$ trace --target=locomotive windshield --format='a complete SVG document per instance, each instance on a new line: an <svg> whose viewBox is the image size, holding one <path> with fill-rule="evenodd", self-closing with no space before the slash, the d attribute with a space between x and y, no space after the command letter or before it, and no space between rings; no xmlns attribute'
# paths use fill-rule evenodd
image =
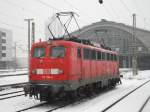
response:
<svg viewBox="0 0 150 112"><path fill-rule="evenodd" d="M39 48L34 48L34 50L33 57L38 58L40 58L45 57L46 53L46 51L44 47L37 47Z"/></svg>
<svg viewBox="0 0 150 112"><path fill-rule="evenodd" d="M56 58L62 57L61 58L65 57L66 52L66 48L62 46L58 46L56 47L52 47L51 52L51 57Z"/></svg>

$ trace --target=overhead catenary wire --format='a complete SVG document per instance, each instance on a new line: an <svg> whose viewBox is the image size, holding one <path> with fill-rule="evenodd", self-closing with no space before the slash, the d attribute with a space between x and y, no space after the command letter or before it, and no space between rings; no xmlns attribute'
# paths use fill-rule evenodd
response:
<svg viewBox="0 0 150 112"><path fill-rule="evenodd" d="M56 10L56 12L61 12L63 11L47 3L40 0L33 0L37 2L38 2L43 5L45 6L53 9L53 11ZM80 21L83 21L81 22L86 23L84 22L88 20L83 20L80 18L79 17ZM77 10L79 9L75 8L75 6L73 6L73 7ZM87 18L93 18L91 17L87 16L89 17ZM85 14L84 14L84 15L88 16ZM69 5L70 5L70 4L69 3ZM71 6L71 8L72 8L72 7ZM89 23L89 22L88 21L88 23Z"/></svg>
<svg viewBox="0 0 150 112"><path fill-rule="evenodd" d="M79 12L81 13L87 17L89 17L87 18L92 20L92 21L94 20L90 18L94 18L93 17L84 12L80 10L74 5L67 0L64 0L64 2L70 6L70 8L74 9ZM86 20L81 20L84 21Z"/></svg>
<svg viewBox="0 0 150 112"><path fill-rule="evenodd" d="M136 12L139 12L138 14L136 14L138 18L139 17L141 21L141 23L143 23L144 24L144 28L145 28L145 25L147 25L145 24L145 20L147 20L147 18L146 17L143 17L143 14L142 11L139 9L139 7L136 5L136 1L134 1L133 5L135 6L135 10L136 10ZM132 15L132 11L128 8L128 5L126 5L126 3L123 0L120 0L121 3L121 2L127 12L128 12L129 16L131 16ZM140 15L139 13L141 13ZM133 1L131 0L133 2ZM142 14L142 15L141 15Z"/></svg>
<svg viewBox="0 0 150 112"><path fill-rule="evenodd" d="M0 16L11 18L11 19L15 20L17 20L15 19L20 20L18 17L6 14L2 12L0 12ZM23 19L22 17L21 19Z"/></svg>
<svg viewBox="0 0 150 112"><path fill-rule="evenodd" d="M120 1L130 16L132 15L132 13L128 7L124 2L125 1L121 0Z"/></svg>
<svg viewBox="0 0 150 112"><path fill-rule="evenodd" d="M108 9L104 4L103 7L106 12L110 17L114 19L115 17Z"/></svg>
<svg viewBox="0 0 150 112"><path fill-rule="evenodd" d="M58 11L62 11L61 10L47 3L40 0L34 0L45 6L56 10Z"/></svg>
<svg viewBox="0 0 150 112"><path fill-rule="evenodd" d="M143 24L144 28L145 29L147 25L149 25L150 26L150 18L145 17L142 10L139 8L137 1L134 1L133 3L133 0L131 0L133 4L135 6L136 12L139 12L137 15L141 20L142 21L144 25ZM149 22L149 24L147 24L145 23L148 22ZM139 13L140 13L140 14L139 15Z"/></svg>
<svg viewBox="0 0 150 112"><path fill-rule="evenodd" d="M39 13L37 13L34 11L27 8L25 8L22 6L11 1L7 0L3 0L3 1L12 6L16 8L20 8L21 10L22 11L23 11L22 15L23 14L25 10L27 13L32 13L30 14L37 16L33 18L35 19L36 21L38 17L39 20L40 19L44 19L40 17L44 17L43 16L39 16ZM19 26L17 25L9 24L5 22L3 22L1 21L0 23L6 25L10 27L14 27L13 26L18 29L20 28L21 30L25 30L26 28L22 26L17 27ZM9 16L8 14L2 13L0 12L3 16L13 19L15 21L17 20L15 19L20 20L16 18L20 17L18 16L11 16L13 15ZM24 18L20 18L22 21L23 23ZM36 33L40 34L41 30L39 33L39 31Z"/></svg>
<svg viewBox="0 0 150 112"><path fill-rule="evenodd" d="M35 16L35 15L39 15L37 16L40 18L44 17L42 16L38 16L41 15L41 13L31 10L28 8L22 6L13 2L14 1L4 0L2 1L5 2L9 5L14 6L12 7L18 8L25 12L29 13Z"/></svg>
<svg viewBox="0 0 150 112"><path fill-rule="evenodd" d="M137 4L136 0L134 0L134 3L133 0L131 0L133 5L134 5L136 12L138 12L142 14L143 15L142 11L140 10Z"/></svg>
<svg viewBox="0 0 150 112"><path fill-rule="evenodd" d="M25 30L25 27L20 26L7 23L0 20L0 23L11 27L14 27L21 30Z"/></svg>
<svg viewBox="0 0 150 112"><path fill-rule="evenodd" d="M119 0L120 2L123 6L130 18L132 17L132 12L124 2L123 0ZM119 16L120 18L120 16L110 3L110 0L109 3L108 3L110 7L118 19ZM128 24L129 24L129 23L128 22Z"/></svg>
<svg viewBox="0 0 150 112"><path fill-rule="evenodd" d="M47 3L40 0L33 0L36 1L45 6L53 9L54 10L58 11L56 12L61 12L63 11ZM77 11L78 9L74 6L69 3L70 2L65 1L67 4L71 6L71 8L74 7ZM83 20L80 18L81 21L84 22L87 20ZM85 15L87 16L86 13ZM89 19L89 16L88 17ZM91 18L91 17L90 16L90 18Z"/></svg>
<svg viewBox="0 0 150 112"><path fill-rule="evenodd" d="M10 27L17 28L17 29L25 31L26 29L27 28L22 26L11 24L7 23L0 20L0 24L2 24ZM38 33L42 31L38 31L36 29L37 34Z"/></svg>
<svg viewBox="0 0 150 112"><path fill-rule="evenodd" d="M108 2L109 6L113 12L116 17L117 17L118 19L119 15L116 10L112 7L112 4L110 4L110 1Z"/></svg>
<svg viewBox="0 0 150 112"><path fill-rule="evenodd" d="M40 19L42 16L39 16L39 14L37 11L33 10L30 9L22 6L18 3L14 3L13 1L9 0L3 0L1 1L5 2L10 5L20 9L24 12L27 12L33 14L31 15L36 15L37 17L37 14ZM79 8L75 6L75 5L70 2L72 1L65 0L63 1L67 1L64 3L67 3L69 6L83 14L87 17L89 18L93 18L94 17L90 17L88 13L87 15L84 10L84 12L79 10ZM137 5L136 4L136 9L138 9L137 11L139 12L140 11L141 14L137 14L137 15L142 21L145 25L149 25L144 22L148 22L146 23L150 22L150 18L149 20L147 17L140 16L144 14L141 13L143 11L139 10L139 9ZM52 8L53 10L62 11L56 7L52 5L42 1L43 0L33 0L36 1L46 6L47 7ZM103 6L106 8L104 8L108 14L109 15L113 18L115 17L115 14L117 18L118 17L120 16L117 14L116 13L116 9L114 13L114 8L112 9L113 13L111 14L110 12L112 11L109 11L106 7L107 6L104 6L105 4L101 6ZM132 13L128 5L127 3L126 5L126 2L122 0L120 0L120 1L125 9L128 13L128 14ZM6 15L3 11L2 13L0 12L1 14L7 17L7 15L10 19L11 16L13 17L11 19L15 18L14 19L14 20L18 18L19 16L18 17L16 16L12 16L12 14L10 17L7 13ZM3 22L0 23L4 24L8 26L12 26L11 27L13 26L7 23L6 24ZM86 20L82 20L81 18L79 18L82 22L89 21L85 19Z"/></svg>
<svg viewBox="0 0 150 112"><path fill-rule="evenodd" d="M53 9L57 11L57 12L61 12L61 10L47 3L40 0L34 0L45 6ZM49 28L48 26L48 28L52 35L53 35ZM55 37L54 35L53 37Z"/></svg>
<svg viewBox="0 0 150 112"><path fill-rule="evenodd" d="M6 0L2 0L8 4L17 8L21 8L22 11L25 11L32 14L35 14L35 12L29 9L27 9L17 4L12 2L13 1ZM27 28L22 26L21 26L8 23L0 20L0 23L7 26L19 29L20 30L24 30ZM0 14L6 17L10 18L14 20L15 20L19 17L13 16L11 15L10 17L9 15L2 12L0 12ZM37 31L38 34L40 31ZM21 19L24 20L24 18ZM41 17L40 15L39 17ZM38 13L38 15L39 15L39 14ZM18 18L18 20L19 20L19 19Z"/></svg>

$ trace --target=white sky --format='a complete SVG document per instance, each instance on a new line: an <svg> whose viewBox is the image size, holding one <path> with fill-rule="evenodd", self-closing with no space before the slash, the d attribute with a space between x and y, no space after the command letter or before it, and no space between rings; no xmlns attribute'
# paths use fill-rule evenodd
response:
<svg viewBox="0 0 150 112"><path fill-rule="evenodd" d="M27 49L27 23L23 21L25 20L23 19L29 18L33 18L35 19L36 27L36 41L40 38L45 39L44 30L44 25L46 20L56 12L63 11L73 11L79 14L78 22L81 27L101 20L102 19L106 19L110 21L114 21L127 24L132 26L132 13L136 13L137 15L137 27L143 28L149 30L150 30L150 9L149 4L150 6L150 0L103 0L104 2L101 6L100 3L99 5L98 0L0 0L0 27L8 29L11 29L13 32L13 41L18 43L16 44L21 45L22 50L23 49ZM20 56L20 53L21 49L18 49L18 50Z"/></svg>

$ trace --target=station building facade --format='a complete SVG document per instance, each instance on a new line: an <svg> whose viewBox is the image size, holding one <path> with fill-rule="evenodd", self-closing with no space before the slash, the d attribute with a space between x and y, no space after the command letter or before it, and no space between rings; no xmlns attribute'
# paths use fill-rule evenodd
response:
<svg viewBox="0 0 150 112"><path fill-rule="evenodd" d="M4 69L9 68L12 66L12 59L13 61L12 51L13 47L12 49L12 35L13 37L12 32L13 31L1 28L0 29L0 69Z"/></svg>
<svg viewBox="0 0 150 112"><path fill-rule="evenodd" d="M133 27L131 26L120 23L109 21L103 19L99 22L97 22L90 25L86 26L81 29L80 33L77 31L73 33L76 36L78 36L83 39L89 39L96 42L103 44L106 46L110 47L113 50L118 52L120 56L119 61L120 59L120 67L123 68L131 68L132 66L133 50L133 43L136 43L136 52L138 64L138 68L141 69L150 69L150 31L149 31L142 29L136 28L135 33L136 31L136 35L133 38Z"/></svg>

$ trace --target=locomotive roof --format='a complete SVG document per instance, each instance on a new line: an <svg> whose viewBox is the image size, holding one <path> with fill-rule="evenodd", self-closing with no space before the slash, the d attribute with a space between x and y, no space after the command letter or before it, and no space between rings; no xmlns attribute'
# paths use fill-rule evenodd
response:
<svg viewBox="0 0 150 112"><path fill-rule="evenodd" d="M58 44L71 47L75 46L79 47L80 46L87 48L89 48L99 50L106 52L117 54L117 52L107 49L106 49L102 47L97 47L90 45L88 45L76 42L72 41L62 40L50 40L46 41L43 41L35 43L32 45L33 47L40 46L46 46L50 44L51 43L53 45L60 45Z"/></svg>

